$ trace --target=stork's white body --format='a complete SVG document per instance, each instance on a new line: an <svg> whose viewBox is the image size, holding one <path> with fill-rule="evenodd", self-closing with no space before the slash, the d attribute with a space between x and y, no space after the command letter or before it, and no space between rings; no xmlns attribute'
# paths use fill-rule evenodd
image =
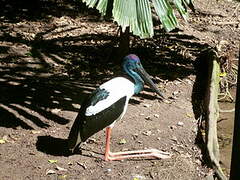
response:
<svg viewBox="0 0 240 180"><path fill-rule="evenodd" d="M98 103L93 106L91 106L87 107L85 115L87 116L91 116L99 113L105 109L112 105L116 102L123 97L127 96L126 100L124 110L120 118L120 120L125 113L127 108L127 106L128 102L132 95L133 97L134 93L134 83L129 80L129 79L122 77L116 77L106 82L99 87L101 89L103 89L110 93L109 94L107 98L98 102Z"/></svg>

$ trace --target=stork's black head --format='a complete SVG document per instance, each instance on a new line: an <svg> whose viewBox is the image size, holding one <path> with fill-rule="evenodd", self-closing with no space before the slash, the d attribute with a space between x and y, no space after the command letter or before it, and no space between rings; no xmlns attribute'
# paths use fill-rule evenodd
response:
<svg viewBox="0 0 240 180"><path fill-rule="evenodd" d="M130 54L124 58L123 67L124 71L129 75L135 80L135 92L136 94L140 92L142 90L144 82L150 86L157 94L163 98L165 97L163 95L153 82L148 74L144 69L140 61L139 57L133 54Z"/></svg>

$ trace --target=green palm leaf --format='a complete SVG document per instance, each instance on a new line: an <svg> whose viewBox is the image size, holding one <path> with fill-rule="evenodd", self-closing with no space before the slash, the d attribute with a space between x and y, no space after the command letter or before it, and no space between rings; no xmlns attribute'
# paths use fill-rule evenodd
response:
<svg viewBox="0 0 240 180"><path fill-rule="evenodd" d="M130 31L135 35L137 35L143 38L149 37L153 36L153 26L151 12L150 4L148 0L130 0L126 1L120 0L115 0L113 6L113 15L114 21L115 21L122 27L123 31L125 31L126 27L130 27Z"/></svg>
<svg viewBox="0 0 240 180"><path fill-rule="evenodd" d="M96 9L99 10L100 13L104 15L106 14L108 0L100 0L97 5Z"/></svg>
<svg viewBox="0 0 240 180"><path fill-rule="evenodd" d="M121 26L123 31L125 31L126 27L129 27L131 32L135 35L139 36L142 38L152 37L154 33L153 32L153 27L151 7L152 4L156 12L159 17L162 24L166 31L170 31L178 26L178 22L173 10L172 6L170 4L169 0L113 0L113 7L112 12L114 21L116 21L119 26ZM81 0L86 3L88 7L98 9L102 15L106 15L107 8L108 4L108 0ZM186 9L187 5L191 3L191 0L174 0L173 3L175 4L176 8L184 19L187 20L188 16Z"/></svg>
<svg viewBox="0 0 240 180"><path fill-rule="evenodd" d="M166 0L153 0L153 4L157 14L158 14L159 18L163 25L166 30L166 31L170 31L174 29L178 25L177 20L173 12L173 10L168 1Z"/></svg>
<svg viewBox="0 0 240 180"><path fill-rule="evenodd" d="M82 2L85 2L88 7L92 8L96 7L97 11L98 9L100 13L104 15L106 14L106 12L108 0L82 0Z"/></svg>
<svg viewBox="0 0 240 180"><path fill-rule="evenodd" d="M185 20L189 19L188 18L188 13L187 12L185 7L186 7L186 5L185 6L184 8L184 3L185 5L186 3L185 0L174 0L174 4L175 4L177 9Z"/></svg>

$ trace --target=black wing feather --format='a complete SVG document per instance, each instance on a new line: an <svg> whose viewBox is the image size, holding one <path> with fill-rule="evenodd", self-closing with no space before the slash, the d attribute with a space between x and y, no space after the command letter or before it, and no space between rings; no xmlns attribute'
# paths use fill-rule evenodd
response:
<svg viewBox="0 0 240 180"><path fill-rule="evenodd" d="M94 115L90 116L85 116L85 120L82 125L82 128L80 129L81 133L81 141L86 141L89 137L98 132L106 127L110 125L117 119L118 119L123 112L126 101L126 97L127 96L123 97L113 104L107 108L100 112Z"/></svg>
<svg viewBox="0 0 240 180"><path fill-rule="evenodd" d="M70 132L68 139L69 145L69 149L73 151L80 143L86 141L89 137L110 125L121 115L124 109L124 107L126 103L127 97L125 96L120 99L116 102L107 108L100 112L94 115L90 116L85 116L86 109L91 105L95 104L100 101L106 98L108 98L107 97L109 93L105 92L105 93L99 91L105 91L101 89L98 89L92 93L83 103L81 107L78 115L75 120Z"/></svg>

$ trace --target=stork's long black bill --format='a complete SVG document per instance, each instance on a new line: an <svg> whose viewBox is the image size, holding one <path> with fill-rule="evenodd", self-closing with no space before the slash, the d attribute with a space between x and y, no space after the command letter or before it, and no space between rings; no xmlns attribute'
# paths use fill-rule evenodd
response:
<svg viewBox="0 0 240 180"><path fill-rule="evenodd" d="M151 79L151 78L148 73L143 69L145 68L137 68L137 70L140 74L142 78L143 78L145 83L149 85L151 89L153 89L157 94L163 98L165 98L163 94L157 87Z"/></svg>

